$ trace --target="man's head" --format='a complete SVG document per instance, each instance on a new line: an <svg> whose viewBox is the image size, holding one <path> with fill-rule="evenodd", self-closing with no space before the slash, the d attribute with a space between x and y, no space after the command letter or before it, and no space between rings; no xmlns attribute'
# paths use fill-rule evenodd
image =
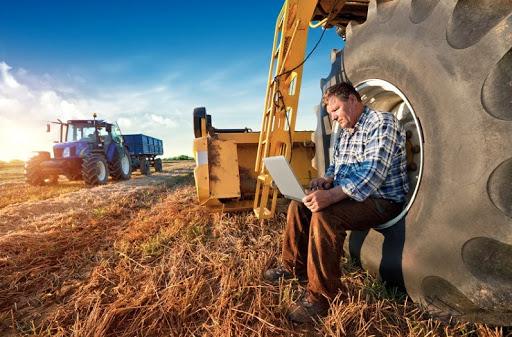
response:
<svg viewBox="0 0 512 337"><path fill-rule="evenodd" d="M337 122L343 128L353 128L357 122L364 108L359 94L352 85L346 82L341 82L327 89L323 99L330 117L332 120Z"/></svg>

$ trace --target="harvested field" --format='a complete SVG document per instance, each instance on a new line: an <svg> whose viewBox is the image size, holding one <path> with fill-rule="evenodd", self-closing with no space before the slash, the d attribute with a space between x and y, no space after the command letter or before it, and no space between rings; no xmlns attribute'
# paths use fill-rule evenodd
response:
<svg viewBox="0 0 512 337"><path fill-rule="evenodd" d="M57 186L46 186L53 192L35 191L15 179L0 180L4 184L18 184L19 196L6 199L0 206L0 335L7 336L372 336L505 336L508 332L486 325L440 321L429 317L400 292L387 288L356 267L347 262L344 279L345 289L331 309L329 316L314 326L294 326L286 321L286 306L297 299L301 292L301 286L295 282L272 286L261 282L261 271L278 259L281 232L285 219L284 215L262 224L250 213L237 215L212 213L196 204L191 162L166 164L164 172L147 177L136 175L130 181L87 189L80 183L63 182ZM4 197L10 185L0 185Z"/></svg>

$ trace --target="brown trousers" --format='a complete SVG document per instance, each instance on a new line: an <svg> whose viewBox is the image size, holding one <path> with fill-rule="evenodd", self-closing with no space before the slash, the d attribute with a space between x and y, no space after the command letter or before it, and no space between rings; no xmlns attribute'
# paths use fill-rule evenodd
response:
<svg viewBox="0 0 512 337"><path fill-rule="evenodd" d="M284 234L282 256L283 263L290 271L294 271L296 275L309 278L307 289L311 301L319 301L332 300L337 294L341 286L341 258L343 254L343 246L346 235L346 230L366 230L384 223L400 213L403 205L395 203L382 199L375 199L369 198L362 202L358 202L351 199L346 199L332 205L318 212L313 213L303 204L293 200L288 208L287 225Z"/></svg>

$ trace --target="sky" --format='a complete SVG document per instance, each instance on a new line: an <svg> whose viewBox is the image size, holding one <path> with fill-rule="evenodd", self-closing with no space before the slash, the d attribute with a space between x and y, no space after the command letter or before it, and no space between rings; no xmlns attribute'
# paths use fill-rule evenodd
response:
<svg viewBox="0 0 512 337"><path fill-rule="evenodd" d="M193 3L179 1L58 1L18 0L1 2L0 7L0 160L27 159L32 151L49 150L58 137L57 127L46 133L47 121L91 118L94 111L102 119L112 122L117 121L124 134L141 133L164 140L164 157L192 154L193 131L192 110L203 105L211 116L215 128L243 128L260 129L275 23L282 1L264 0L256 2L222 1L218 2L204 1ZM318 47L305 64L296 130L312 130L316 128L314 108L320 100L320 79L330 72L330 50L343 48L343 41L331 30L327 30ZM311 50L320 37L321 29L311 29L309 35L307 51Z"/></svg>

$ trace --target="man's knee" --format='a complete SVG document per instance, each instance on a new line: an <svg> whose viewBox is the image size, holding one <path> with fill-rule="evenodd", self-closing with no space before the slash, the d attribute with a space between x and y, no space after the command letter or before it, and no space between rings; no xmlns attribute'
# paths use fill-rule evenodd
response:
<svg viewBox="0 0 512 337"><path fill-rule="evenodd" d="M307 208L303 203L295 200L292 200L289 205L288 208L288 214L300 214L304 212L305 208Z"/></svg>
<svg viewBox="0 0 512 337"><path fill-rule="evenodd" d="M313 212L312 215L312 222L319 223L323 223L328 224L332 221L332 217L330 213L324 210L320 210L322 211Z"/></svg>
<svg viewBox="0 0 512 337"><path fill-rule="evenodd" d="M335 227L335 221L329 213L323 210L316 212L312 213L311 221L310 224L312 231L317 233L322 232L326 230L331 232L331 229Z"/></svg>

